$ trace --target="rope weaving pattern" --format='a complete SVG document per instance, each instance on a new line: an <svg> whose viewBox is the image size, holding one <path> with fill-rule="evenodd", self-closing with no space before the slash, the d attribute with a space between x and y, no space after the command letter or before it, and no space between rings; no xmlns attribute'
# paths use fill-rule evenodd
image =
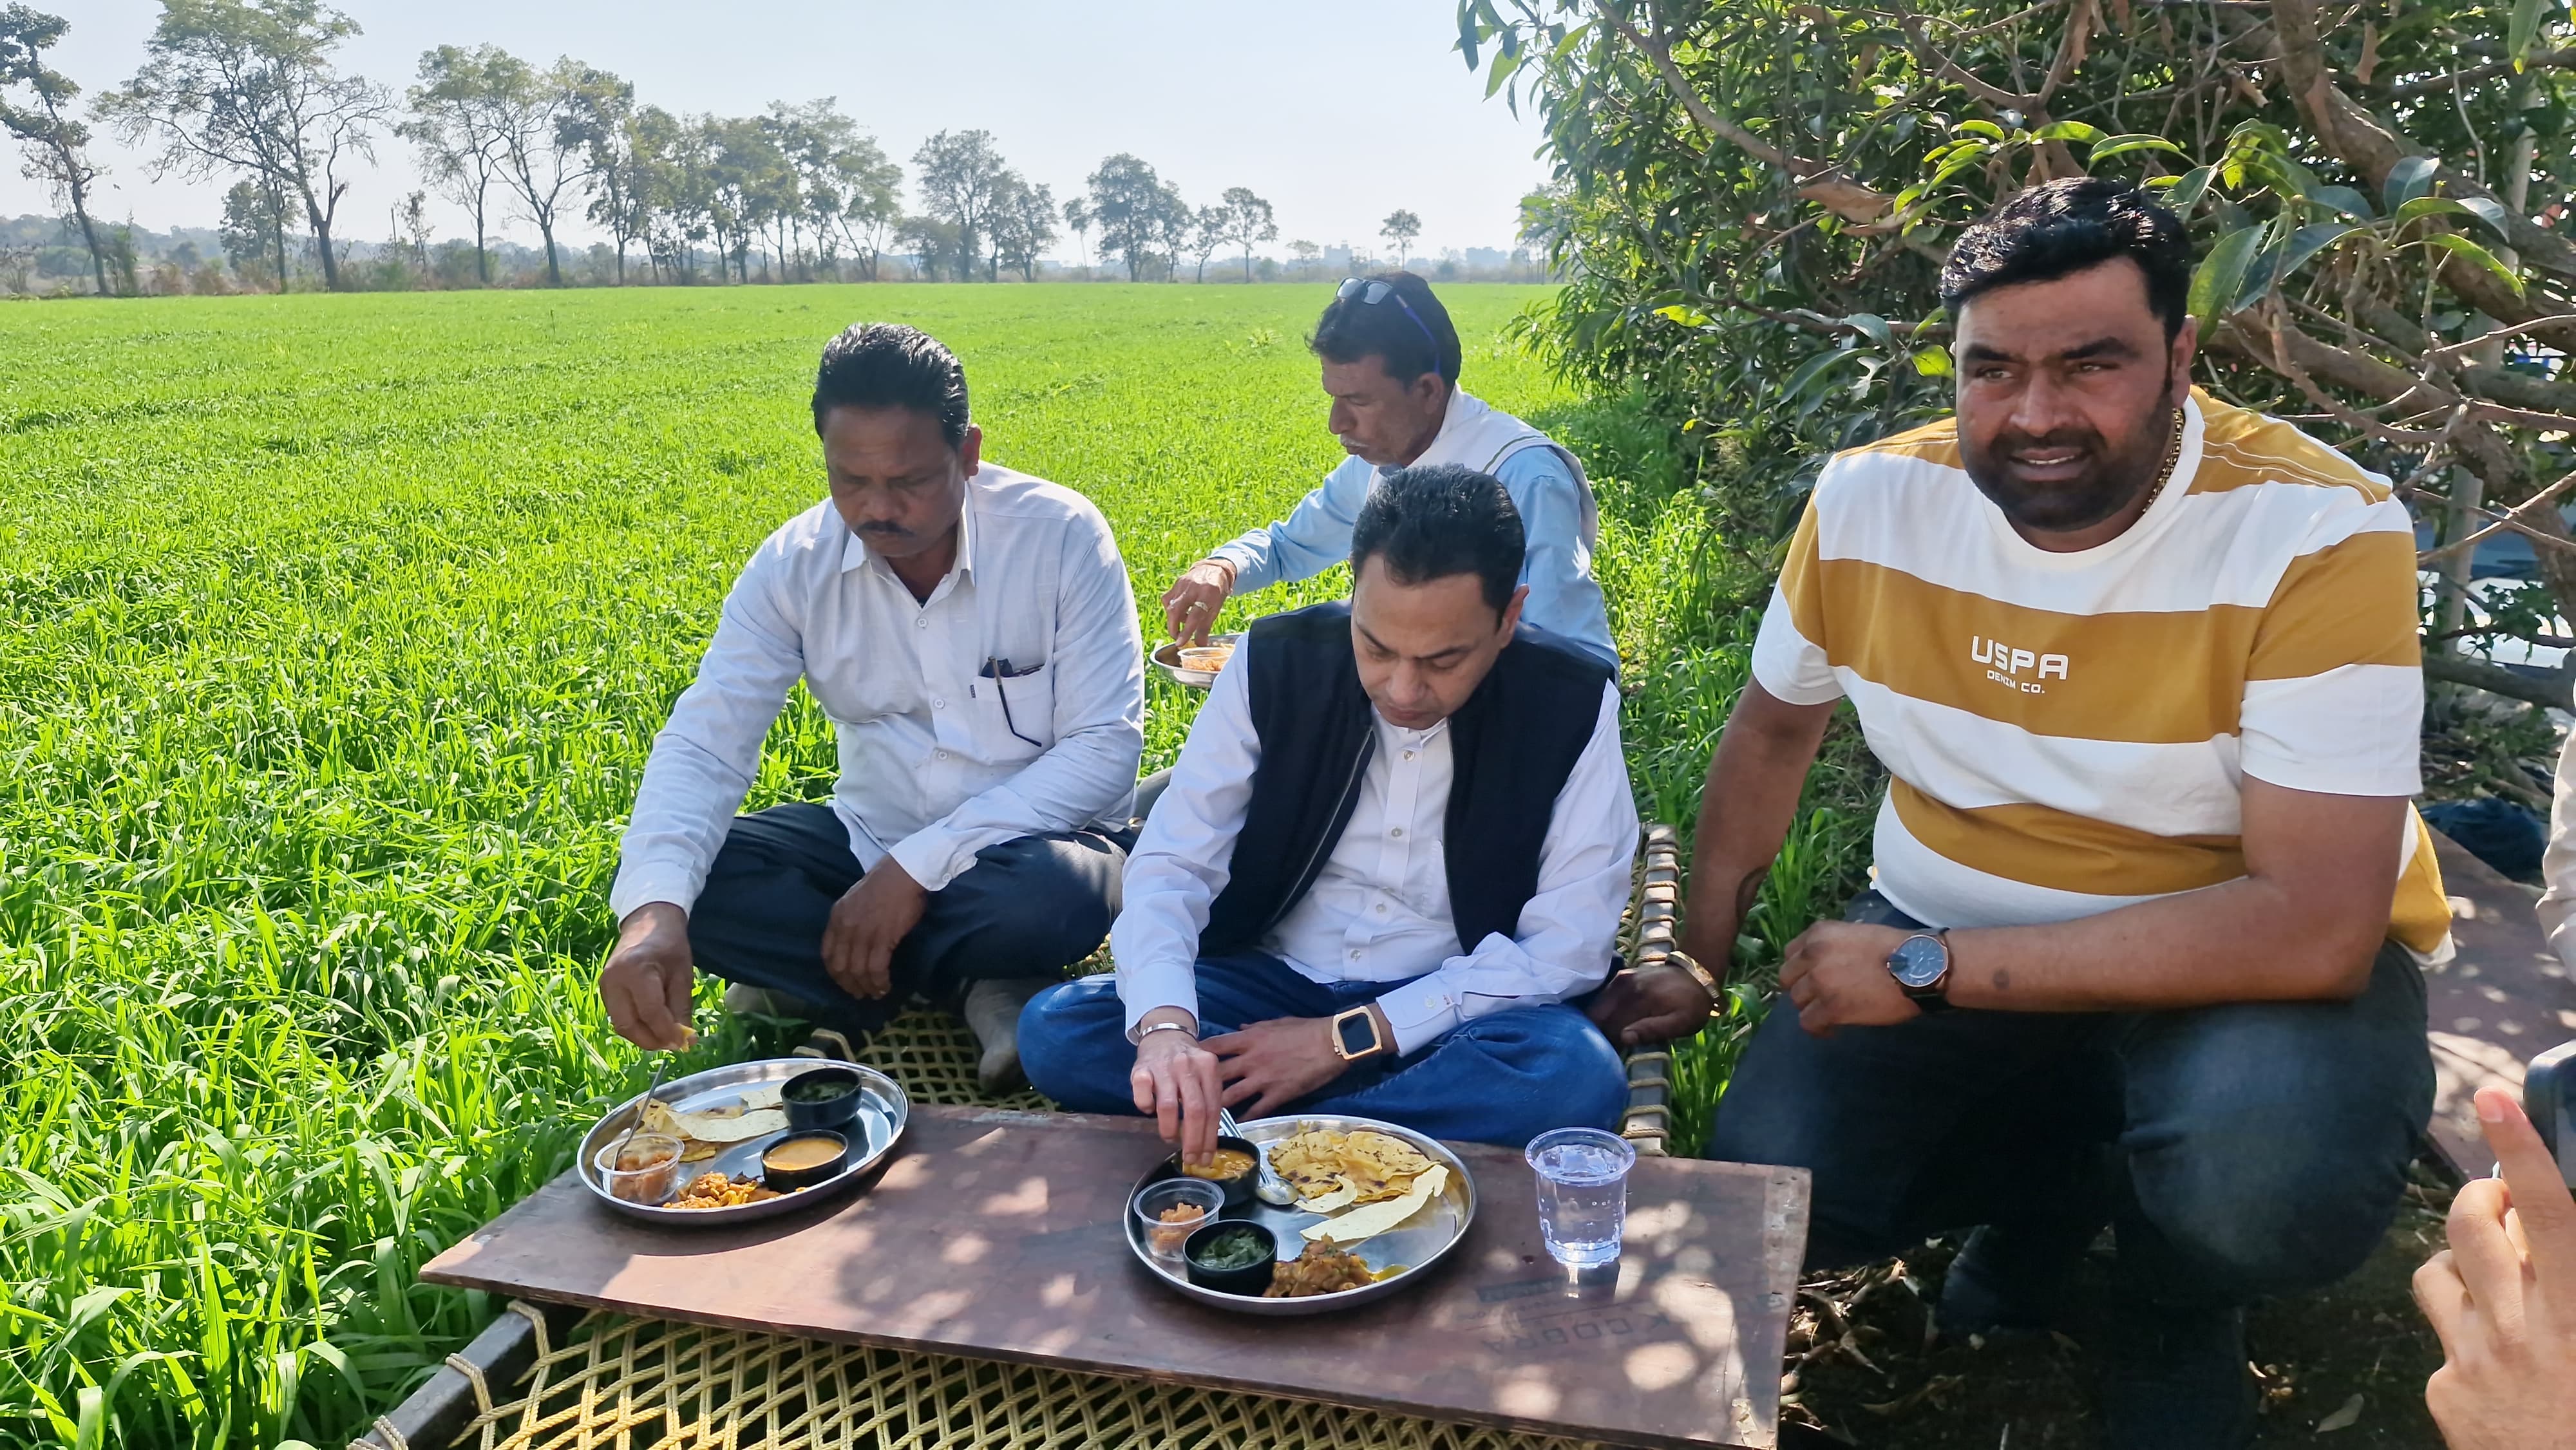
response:
<svg viewBox="0 0 2576 1450"><path fill-rule="evenodd" d="M956 1446L1043 1450L1577 1450L1585 1443L1243 1394L1219 1394L1010 1364L849 1346L594 1313L583 1320L561 1347L547 1347L528 1374L521 1399L485 1409L455 1443L483 1450L922 1450Z"/></svg>

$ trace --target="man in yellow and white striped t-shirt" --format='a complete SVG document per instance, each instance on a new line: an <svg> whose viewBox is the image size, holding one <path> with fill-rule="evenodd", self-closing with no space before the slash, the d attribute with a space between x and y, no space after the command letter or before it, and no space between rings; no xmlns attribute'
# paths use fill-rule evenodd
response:
<svg viewBox="0 0 2576 1450"><path fill-rule="evenodd" d="M2412 526L2387 484L2290 427L2189 389L2196 330L2184 314L2191 259L2179 221L2125 184L2081 179L2026 190L1959 239L1942 277L1958 362L1956 418L1834 458L1815 488L1754 650L1751 681L1713 759L1695 850L1686 946L1721 963L1794 813L1802 780L1837 700L1848 699L1891 783L1876 826L1874 889L1787 949L1781 1001L1757 1031L1719 1108L1711 1155L1813 1169L1812 1265L1876 1258L1937 1232L1979 1226L1945 1283L1941 1321L1953 1333L2046 1323L2065 1272L2104 1222L2118 1228L2120 1268L2104 1401L2113 1446L2237 1446L2253 1431L2240 1308L2253 1296L2321 1285L2357 1267L2387 1228L2432 1089L2418 961L2448 951L2447 902L2415 815L2421 699ZM1706 1019L1707 994L1676 971L1623 977L1595 1009L1617 1036L1674 1036Z"/></svg>

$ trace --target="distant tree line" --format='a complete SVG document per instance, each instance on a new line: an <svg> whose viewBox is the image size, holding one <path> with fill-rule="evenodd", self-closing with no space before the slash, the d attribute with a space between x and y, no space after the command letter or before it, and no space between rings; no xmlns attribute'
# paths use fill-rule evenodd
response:
<svg viewBox="0 0 2576 1450"><path fill-rule="evenodd" d="M918 212L903 207L904 171L828 97L751 116L681 115L638 100L631 82L568 56L541 66L494 46L440 46L421 55L414 82L401 93L340 69L335 56L359 26L320 0L164 0L140 70L79 115L80 86L45 63L69 24L20 2L0 6L0 128L21 145L29 175L48 182L85 248L97 291L118 295L144 290L133 230L95 217L91 121L152 152L151 176L230 181L219 226L223 253L243 286L283 288L308 256L326 287L496 285L494 231L506 220L537 229L544 285L565 286L564 224L587 221L608 239L576 257L590 281L880 280L891 256L908 276L965 281L1035 280L1047 249L1069 228L1084 254L1131 281L1205 279L1213 259L1238 259L1245 282L1261 273L1253 253L1280 236L1271 203L1240 186L1197 208L1135 154L1106 157L1078 194L1062 199L1009 166L986 130L940 131L911 157ZM412 147L427 187L471 218L473 242L431 246L427 192L410 193L390 210L387 243L351 242L342 202L388 136ZM1380 229L1400 261L1420 231L1419 218L1400 209ZM1296 271L1311 270L1321 249L1290 241Z"/></svg>

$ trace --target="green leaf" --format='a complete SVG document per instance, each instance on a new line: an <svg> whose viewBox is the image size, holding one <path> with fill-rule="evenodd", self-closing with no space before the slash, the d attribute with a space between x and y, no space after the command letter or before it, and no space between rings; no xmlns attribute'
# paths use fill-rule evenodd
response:
<svg viewBox="0 0 2576 1450"><path fill-rule="evenodd" d="M2300 228L2292 235L2283 251L2276 275L2277 280L2286 280L2316 254L2358 230L2355 225L2337 222L2314 224Z"/></svg>
<svg viewBox="0 0 2576 1450"><path fill-rule="evenodd" d="M1985 137L1993 142L2004 142L2007 138L2007 134L2002 127L1992 122L1980 119L1973 119L1960 122L1952 129L1956 131Z"/></svg>
<svg viewBox="0 0 2576 1450"><path fill-rule="evenodd" d="M2488 271L2518 297L2523 296L2524 286L2517 273L2484 247L2469 239L2454 233L2435 233L2422 238L2419 244L2438 246Z"/></svg>
<svg viewBox="0 0 2576 1450"><path fill-rule="evenodd" d="M1912 355L1913 366L1920 375L1931 377L1942 377L1951 376L1955 370L1953 360L1946 346L1936 344L1916 349Z"/></svg>
<svg viewBox="0 0 2576 1450"><path fill-rule="evenodd" d="M2508 215L2503 205L2491 199L2482 197L2466 197L2458 199L2461 206L2482 221L2501 239L2510 240L2507 230Z"/></svg>
<svg viewBox="0 0 2576 1450"><path fill-rule="evenodd" d="M2097 127L2077 121L2062 121L2051 123L2038 129L2031 137L2036 141L2073 141L2089 145L2099 140L2104 135Z"/></svg>
<svg viewBox="0 0 2576 1450"><path fill-rule="evenodd" d="M2246 227L2225 235L2214 245L2195 272L2189 294L2190 312L2206 329L2214 325L2221 315L2221 308L2236 297L2264 232L2261 227Z"/></svg>
<svg viewBox="0 0 2576 1450"><path fill-rule="evenodd" d="M2201 165L2187 172L2169 188L2164 203L2186 221L2210 185L2214 175L2214 166Z"/></svg>
<svg viewBox="0 0 2576 1450"><path fill-rule="evenodd" d="M2366 199L2356 189L2341 185L2322 185L2308 192L2307 199L2357 221L2370 221L2375 219L2375 213Z"/></svg>
<svg viewBox="0 0 2576 1450"><path fill-rule="evenodd" d="M1855 312L1841 319L1844 325L1852 327L1882 347L1892 346L1892 332L1886 321L1877 315L1863 312Z"/></svg>
<svg viewBox="0 0 2576 1450"><path fill-rule="evenodd" d="M2458 200L2433 196L2418 196L2405 202L2392 214L2391 221L2401 227L2413 221L2432 215L2469 214L2469 209Z"/></svg>
<svg viewBox="0 0 2576 1450"><path fill-rule="evenodd" d="M1524 53L1500 55L1491 70L1484 97L1489 100L1506 85L1520 67L1525 57Z"/></svg>
<svg viewBox="0 0 2576 1450"><path fill-rule="evenodd" d="M1855 349L1839 349L1824 352L1811 359L1792 374L1782 388L1782 393L1789 398L1797 398L1829 369L1841 362L1860 356Z"/></svg>
<svg viewBox="0 0 2576 1450"><path fill-rule="evenodd" d="M2241 281L2228 301L2225 311L2230 314L2252 307L2270 292L2277 277L2283 274L2284 246L2274 245L2260 249L2247 266Z"/></svg>
<svg viewBox="0 0 2576 1450"><path fill-rule="evenodd" d="M2144 150L2156 150L2178 155L2188 154L2183 147L2160 136L2141 133L2129 133L2105 138L2093 143L2088 153L2088 161L2096 163L2126 153Z"/></svg>
<svg viewBox="0 0 2576 1450"><path fill-rule="evenodd" d="M2516 73L2524 70L2524 61L2538 33L2543 16L2550 7L2550 0L2516 0L2509 22L2506 53L2512 61Z"/></svg>
<svg viewBox="0 0 2576 1450"><path fill-rule="evenodd" d="M2382 203L2384 209L2393 212L2411 200L2429 193L2434 175L2438 168L2438 159L2428 156L2410 156L2400 160L2391 168L2383 182Z"/></svg>
<svg viewBox="0 0 2576 1450"><path fill-rule="evenodd" d="M1685 327L1696 328L1706 326L1710 320L1708 316L1686 305L1674 304L1655 308L1655 314Z"/></svg>

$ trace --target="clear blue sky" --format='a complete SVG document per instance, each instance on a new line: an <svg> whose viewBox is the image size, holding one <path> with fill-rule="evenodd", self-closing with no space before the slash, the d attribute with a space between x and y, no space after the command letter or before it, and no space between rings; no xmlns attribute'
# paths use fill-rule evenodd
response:
<svg viewBox="0 0 2576 1450"><path fill-rule="evenodd" d="M1449 247L1512 246L1518 196L1545 179L1537 126L1490 102L1455 50L1454 0L1132 0L1112 5L1016 0L779 0L736 7L654 0L452 0L442 3L343 0L365 31L344 50L345 67L399 90L411 82L419 53L440 43L495 43L534 61L569 54L634 81L640 98L678 112L756 113L770 102L832 96L905 167L922 138L943 129L985 128L1021 173L1067 197L1107 153L1130 150L1154 165L1196 205L1241 184L1275 203L1282 238L1375 245L1378 220L1400 206L1423 218L1417 256ZM73 21L53 62L95 95L132 75L160 9L157 0L34 0ZM145 158L102 134L95 158L110 169L97 202L101 214L155 228L215 224L223 186L151 180ZM381 240L391 204L419 183L407 146L387 136L341 206L341 234ZM42 187L0 164L0 215L51 211ZM440 234L457 234L463 214L441 206ZM534 228L512 223L505 233L533 243Z"/></svg>

